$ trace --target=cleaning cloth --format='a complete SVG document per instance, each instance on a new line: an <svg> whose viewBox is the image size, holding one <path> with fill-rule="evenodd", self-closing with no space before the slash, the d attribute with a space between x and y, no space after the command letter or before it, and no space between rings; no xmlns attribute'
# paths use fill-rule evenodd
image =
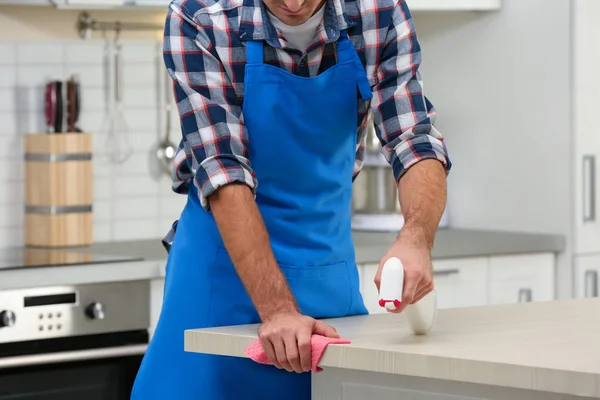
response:
<svg viewBox="0 0 600 400"><path fill-rule="evenodd" d="M350 340L342 338L330 338L317 334L311 336L311 370L316 373L321 372L323 369L317 366L326 348L330 344L347 344L351 343ZM268 359L266 354L259 339L257 339L245 349L245 354L254 361L261 364L272 364Z"/></svg>

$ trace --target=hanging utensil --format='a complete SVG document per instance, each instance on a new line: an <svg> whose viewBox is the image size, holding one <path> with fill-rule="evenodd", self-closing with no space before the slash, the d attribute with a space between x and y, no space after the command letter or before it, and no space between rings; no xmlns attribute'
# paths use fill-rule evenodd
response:
<svg viewBox="0 0 600 400"><path fill-rule="evenodd" d="M165 76L164 94L165 108L165 122L166 126L165 137L159 145L157 152L157 156L166 174L170 175L172 171L174 159L177 147L170 139L171 127L172 101L172 91L171 78L167 73Z"/></svg>
<svg viewBox="0 0 600 400"><path fill-rule="evenodd" d="M120 29L117 29L114 41L114 98L106 146L110 160L115 163L124 163L131 155L133 150L127 136L128 132L128 128L124 116L123 104L122 69L122 47L120 39Z"/></svg>

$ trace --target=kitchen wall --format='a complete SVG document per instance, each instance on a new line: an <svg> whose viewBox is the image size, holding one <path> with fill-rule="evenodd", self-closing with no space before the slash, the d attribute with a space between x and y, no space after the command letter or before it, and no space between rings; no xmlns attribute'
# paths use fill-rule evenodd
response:
<svg viewBox="0 0 600 400"><path fill-rule="evenodd" d="M165 234L183 206L184 196L178 196L170 192L170 177L160 173L154 150L165 131L164 99L162 82L165 76L160 52L161 44L155 32L145 33L145 37L125 36L123 43L124 65L124 119L118 129L120 137L130 142L134 152L124 164L112 164L107 157L106 145L109 122L105 101L106 89L104 60L105 42L97 36L90 41L84 42L76 37L74 26L76 12L23 7L0 7L0 247L23 245L23 201L24 197L23 134L45 132L43 112L43 86L47 80L68 78L71 74L78 74L82 84L82 109L80 125L83 130L94 134L94 235L96 241L148 238L156 238ZM170 120L174 139L180 135L176 112ZM101 12L97 18L111 20L117 16L113 13Z"/></svg>
<svg viewBox="0 0 600 400"><path fill-rule="evenodd" d="M439 111L438 127L445 135L454 163L454 169L449 179L449 219L452 226L570 234L569 218L572 200L571 119L570 90L571 71L570 60L570 0L502 0L502 11L490 13L431 13L415 15L415 23L424 53L423 74L426 92Z"/></svg>
<svg viewBox="0 0 600 400"><path fill-rule="evenodd" d="M568 234L571 197L570 123L569 0L505 0L500 12L415 13L415 21L424 52L423 74L426 92L439 111L438 126L444 133L454 161L454 169L449 181L449 217L451 226L560 233ZM160 90L155 81L162 68L159 52L161 32L126 33L124 43L126 66L125 115L130 139L135 142L135 155L124 165L111 165L103 155L106 127L104 104L102 53L104 44L98 32L87 43L78 38L75 25L78 12L41 8L0 6L0 210L0 246L22 244L23 211L22 134L43 131L41 84L48 78L65 78L72 73L80 73L84 89L81 127L95 134L95 237L97 241L161 236L180 210L184 198L170 193L168 177L158 178L153 150L164 129ZM165 13L136 11L118 12L95 11L91 14L100 20L125 20L161 23ZM174 135L180 134L174 117Z"/></svg>

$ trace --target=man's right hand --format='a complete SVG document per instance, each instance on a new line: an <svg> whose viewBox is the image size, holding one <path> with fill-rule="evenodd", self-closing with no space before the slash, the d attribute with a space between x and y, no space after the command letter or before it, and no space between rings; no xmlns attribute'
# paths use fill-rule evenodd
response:
<svg viewBox="0 0 600 400"><path fill-rule="evenodd" d="M284 369L289 372L308 372L311 368L311 338L313 334L334 338L339 338L337 331L331 326L321 321L296 313L282 314L276 315L263 323L259 329L259 338L267 356L273 365L280 369Z"/></svg>

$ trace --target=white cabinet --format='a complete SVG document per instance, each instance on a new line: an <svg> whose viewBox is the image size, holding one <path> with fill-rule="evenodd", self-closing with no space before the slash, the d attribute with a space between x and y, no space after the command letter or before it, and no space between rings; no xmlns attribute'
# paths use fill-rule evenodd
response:
<svg viewBox="0 0 600 400"><path fill-rule="evenodd" d="M600 258L600 254L596 256L580 256L575 258L575 275L576 297L581 298L599 297Z"/></svg>
<svg viewBox="0 0 600 400"><path fill-rule="evenodd" d="M489 11L501 9L501 0L407 0L407 3L411 11Z"/></svg>
<svg viewBox="0 0 600 400"><path fill-rule="evenodd" d="M487 304L488 271L487 266L489 260L485 257L476 257L474 258L462 258L443 260L434 260L434 280L436 288L439 308L478 306ZM386 312L378 304L379 297L377 289L373 281L378 268L378 264L366 264L359 267L361 291L365 305L369 312L375 314Z"/></svg>
<svg viewBox="0 0 600 400"><path fill-rule="evenodd" d="M600 253L600 136L598 131L596 118L600 88L600 80L597 75L600 68L600 55L597 51L600 47L600 29L598 29L598 15L600 15L600 2L593 0L574 0L574 21L573 25L574 35L574 61L573 65L574 75L573 108L575 137L575 177L574 181L575 199L575 230L574 253L579 254Z"/></svg>
<svg viewBox="0 0 600 400"><path fill-rule="evenodd" d="M150 325L149 332L150 336L152 336L157 325L161 310L163 301L164 286L165 280L164 278L160 278L151 280L150 295Z"/></svg>
<svg viewBox="0 0 600 400"><path fill-rule="evenodd" d="M434 271L434 280L437 297L438 309L449 308L479 306L487 304L488 296L487 292L488 282L488 260L485 256L475 258L464 258L433 261Z"/></svg>
<svg viewBox="0 0 600 400"><path fill-rule="evenodd" d="M553 254L514 255L506 256L490 256L489 271L490 284L489 299L490 304L495 304L536 301L550 301L554 299L555 285L555 258Z"/></svg>

